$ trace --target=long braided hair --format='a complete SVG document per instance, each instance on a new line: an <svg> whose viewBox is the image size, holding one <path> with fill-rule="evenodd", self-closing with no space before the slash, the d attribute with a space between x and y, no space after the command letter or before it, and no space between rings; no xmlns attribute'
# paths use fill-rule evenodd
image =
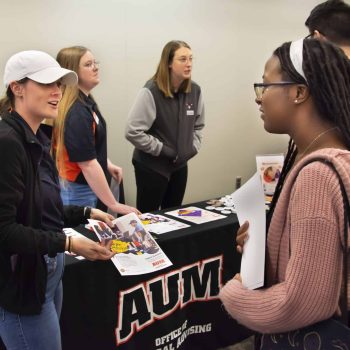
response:
<svg viewBox="0 0 350 350"><path fill-rule="evenodd" d="M339 128L344 142L348 149L350 149L350 61L346 56L342 50L329 42L312 39L305 39L303 43L303 70L306 80L295 70L290 58L290 42L285 43L275 50L273 54L280 60L281 72L283 79L294 82L307 85L319 115ZM284 165L280 176L267 218L267 230L268 230L274 210L281 192L287 175L294 163L298 150L293 140L290 139Z"/></svg>

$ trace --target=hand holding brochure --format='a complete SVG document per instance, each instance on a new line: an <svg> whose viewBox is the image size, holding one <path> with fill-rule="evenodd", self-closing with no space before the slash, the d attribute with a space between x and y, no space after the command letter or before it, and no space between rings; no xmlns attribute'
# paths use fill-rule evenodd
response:
<svg viewBox="0 0 350 350"><path fill-rule="evenodd" d="M244 250L241 263L241 276L243 285L249 289L254 289L263 286L264 282L265 253L266 231L266 215L264 199L264 193L259 174L257 173L241 187L231 195L236 209L237 215L240 225L247 221L249 222L249 237L244 246Z"/></svg>
<svg viewBox="0 0 350 350"><path fill-rule="evenodd" d="M87 238L72 228L63 228L63 231L67 237L80 237ZM82 256L76 255L75 253L71 252L65 251L65 255L66 254L70 256L74 256L73 257L79 260L83 260L86 259Z"/></svg>
<svg viewBox="0 0 350 350"><path fill-rule="evenodd" d="M112 240L111 250L117 254L111 259L121 275L136 275L154 272L172 265L171 261L167 257L156 242L145 228L140 220L134 212L119 218L113 221L114 227L110 228L108 225L101 221L89 219L90 224L100 241Z"/></svg>

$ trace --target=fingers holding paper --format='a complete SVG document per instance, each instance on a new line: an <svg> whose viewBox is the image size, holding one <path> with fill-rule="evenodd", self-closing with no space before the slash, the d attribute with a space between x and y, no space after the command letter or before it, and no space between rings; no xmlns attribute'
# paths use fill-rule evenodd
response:
<svg viewBox="0 0 350 350"><path fill-rule="evenodd" d="M240 281L238 282L242 283L242 279L240 274L238 272L234 277L234 279Z"/></svg>
<svg viewBox="0 0 350 350"><path fill-rule="evenodd" d="M241 225L237 232L236 241L237 245L236 248L239 253L243 253L243 250L245 242L247 241L249 237L248 232L249 226L249 222L247 221L246 220L242 226Z"/></svg>
<svg viewBox="0 0 350 350"><path fill-rule="evenodd" d="M116 218L114 216L105 212L95 208L91 208L91 211L90 218L95 220L99 220L105 222L109 227L113 227L114 225L112 221Z"/></svg>
<svg viewBox="0 0 350 350"><path fill-rule="evenodd" d="M110 249L111 243L104 243L100 244L84 237L71 237L71 251L86 258L86 259L94 261L95 260L108 260L112 258L115 254Z"/></svg>

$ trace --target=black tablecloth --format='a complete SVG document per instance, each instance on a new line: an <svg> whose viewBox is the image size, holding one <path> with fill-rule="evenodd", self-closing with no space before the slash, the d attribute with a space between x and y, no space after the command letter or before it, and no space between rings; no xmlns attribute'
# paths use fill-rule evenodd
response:
<svg viewBox="0 0 350 350"><path fill-rule="evenodd" d="M236 215L230 214L227 218L199 225L191 223L191 227L155 236L159 245L172 262L172 266L154 273L137 276L121 276L111 261L103 262L80 261L67 255L65 273L63 278L64 296L61 323L63 350L90 349L141 349L157 349L168 350L173 349L210 350L229 345L246 338L251 333L228 316L217 297L220 287L236 273L240 271L240 255L234 251L235 237L238 226ZM79 230L84 234L95 240L93 233L83 229ZM197 203L193 206L203 207L206 203Z"/></svg>

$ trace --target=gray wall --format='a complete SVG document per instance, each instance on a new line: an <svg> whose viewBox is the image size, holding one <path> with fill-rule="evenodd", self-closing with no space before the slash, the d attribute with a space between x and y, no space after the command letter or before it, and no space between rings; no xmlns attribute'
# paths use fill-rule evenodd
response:
<svg viewBox="0 0 350 350"><path fill-rule="evenodd" d="M193 77L202 87L206 109L206 125L202 150L190 163L189 180L185 199L186 203L222 195L233 192L236 176L242 176L244 182L255 172L255 155L261 153L272 153L285 151L287 136L268 135L264 130L254 98L252 83L261 81L265 61L279 44L307 35L307 31L303 24L311 9L322 1L314 0L102 0L25 0L9 1L1 0L0 15L1 48L0 74L2 78L4 64L10 55L20 50L35 49L46 51L54 56L60 48L77 44L89 47L101 63L101 84L92 91L108 123L108 142L110 159L124 168L125 187L128 202L134 205L136 192L133 170L131 163L132 146L124 139L124 129L128 111L138 91L149 77L154 74L164 44L173 39L185 40L191 45L195 59Z"/></svg>

